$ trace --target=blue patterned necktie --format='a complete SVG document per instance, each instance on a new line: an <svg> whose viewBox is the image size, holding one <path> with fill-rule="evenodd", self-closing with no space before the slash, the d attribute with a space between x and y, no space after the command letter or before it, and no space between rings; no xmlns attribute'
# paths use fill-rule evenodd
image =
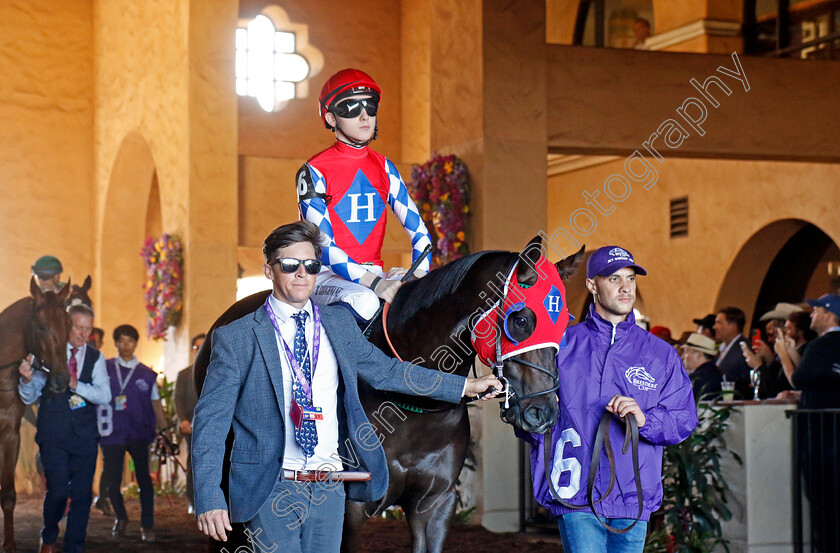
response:
<svg viewBox="0 0 840 553"><path fill-rule="evenodd" d="M310 359L305 333L305 322L308 314L304 310L292 315L296 323L296 332L294 340L294 356L306 379L312 389L312 381L310 363ZM300 428L295 429L296 440L307 458L312 457L318 441L315 420L303 420ZM298 379L293 377L293 392L296 402L301 406L312 406L312 401L308 399Z"/></svg>

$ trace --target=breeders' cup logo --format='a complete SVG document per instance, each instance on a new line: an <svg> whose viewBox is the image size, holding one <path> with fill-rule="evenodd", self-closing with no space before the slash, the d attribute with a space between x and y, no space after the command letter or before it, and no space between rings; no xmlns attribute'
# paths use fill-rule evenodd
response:
<svg viewBox="0 0 840 553"><path fill-rule="evenodd" d="M615 261L624 260L634 263L634 261L630 253L623 249L618 247L616 247L611 249L608 253L610 258L609 262L611 263Z"/></svg>
<svg viewBox="0 0 840 553"><path fill-rule="evenodd" d="M642 391L655 390L658 385L653 377L646 371L644 367L630 367L625 372L625 376L630 384L635 386Z"/></svg>

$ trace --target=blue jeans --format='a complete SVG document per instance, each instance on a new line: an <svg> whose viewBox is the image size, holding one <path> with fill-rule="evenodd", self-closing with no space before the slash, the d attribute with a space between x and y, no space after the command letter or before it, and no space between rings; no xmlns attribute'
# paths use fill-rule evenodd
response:
<svg viewBox="0 0 840 553"><path fill-rule="evenodd" d="M246 523L246 534L251 542L254 553L339 553L341 543L345 503L344 483L340 482L299 482L280 478L268 498L255 517Z"/></svg>
<svg viewBox="0 0 840 553"><path fill-rule="evenodd" d="M643 551L646 537L647 521L640 521L628 532L624 534L616 534L605 529L592 513L584 512L562 514L557 520L564 553L639 553ZM623 518L606 518L605 522L615 528L627 528L633 523L635 519Z"/></svg>

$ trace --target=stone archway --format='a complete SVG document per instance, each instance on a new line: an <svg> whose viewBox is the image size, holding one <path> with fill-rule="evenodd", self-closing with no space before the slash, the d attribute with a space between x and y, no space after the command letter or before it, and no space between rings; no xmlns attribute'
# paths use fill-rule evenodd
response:
<svg viewBox="0 0 840 553"><path fill-rule="evenodd" d="M715 303L716 310L728 305L740 307L744 312L748 323L755 318L755 311L767 309L768 305L780 301L796 302L802 300L814 270L830 246L834 243L827 233L808 221L801 219L781 219L766 225L752 235L741 247L725 275ZM800 264L798 273L790 273L783 278L787 281L787 289L782 289L769 272L785 260L778 259L791 244L804 239L812 246L816 237L820 238L820 248L801 248L797 257Z"/></svg>
<svg viewBox="0 0 840 553"><path fill-rule="evenodd" d="M159 364L162 354L162 345L148 341L145 332L145 311L142 287L145 279L145 270L140 252L148 233L159 235L162 224L161 203L155 163L149 145L140 133L132 132L124 138L114 162L104 204L96 285L99 290L99 300L97 304L97 325L105 329L107 352L113 349L109 336L115 326L126 323L135 326L141 334L137 352L138 358L160 370Z"/></svg>

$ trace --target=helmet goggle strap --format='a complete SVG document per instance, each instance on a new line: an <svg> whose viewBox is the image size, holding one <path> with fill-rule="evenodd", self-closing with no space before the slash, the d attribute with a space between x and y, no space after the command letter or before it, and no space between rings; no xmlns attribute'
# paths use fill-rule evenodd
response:
<svg viewBox="0 0 840 553"><path fill-rule="evenodd" d="M355 141L349 138L341 128L339 120L343 117L348 118L353 118L358 117L363 109L367 112L368 116L373 117L377 114L380 97L378 93L368 88L358 88L346 90L340 93L325 107L328 112L332 113L335 118L336 122L334 127L327 125L334 133L336 129L341 130L345 138L342 142L354 147L361 148L378 138L378 120L375 125L374 134L366 141ZM370 96L370 98L360 98L358 103L352 106L347 106L346 98L358 94L365 94ZM339 105L345 100L345 107L339 108ZM371 101L370 103L365 103L365 99ZM357 112L353 116L353 111Z"/></svg>

